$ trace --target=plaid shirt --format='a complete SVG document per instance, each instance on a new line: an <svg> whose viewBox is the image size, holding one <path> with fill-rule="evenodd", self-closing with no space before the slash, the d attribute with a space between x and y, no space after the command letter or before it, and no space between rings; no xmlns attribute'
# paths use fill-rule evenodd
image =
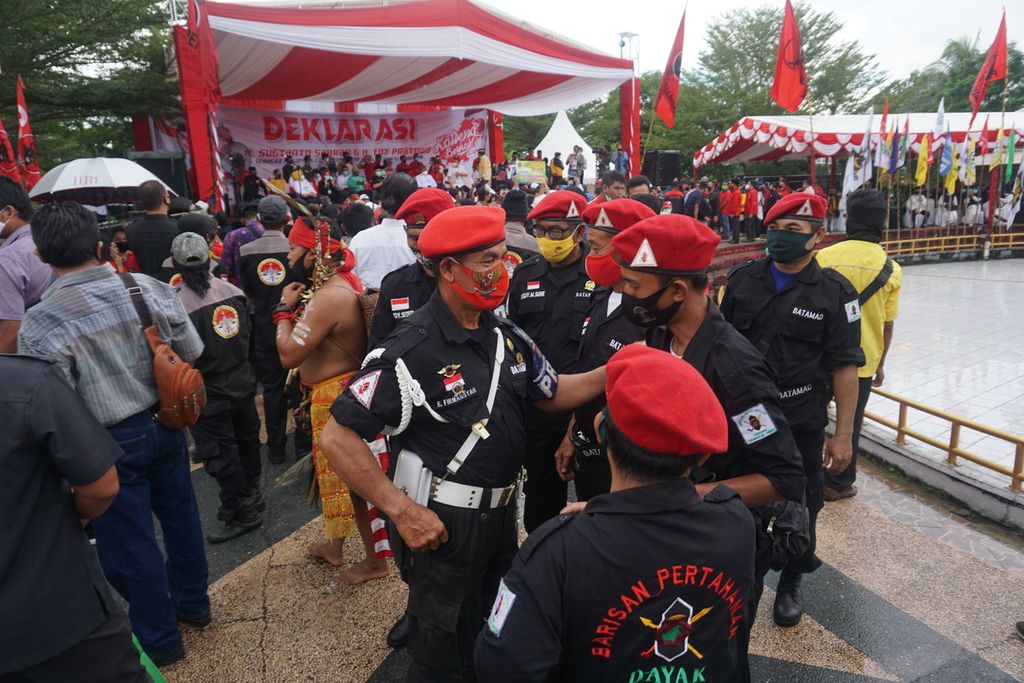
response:
<svg viewBox="0 0 1024 683"><path fill-rule="evenodd" d="M264 228L258 220L254 219L248 222L244 227L233 230L224 237L221 259L222 272L226 274L230 282L235 285L241 287L242 282L241 273L240 250L242 246L264 235Z"/></svg>
<svg viewBox="0 0 1024 683"><path fill-rule="evenodd" d="M156 405L158 399L152 367L152 354L141 329L141 323L125 286L108 263L66 274L55 281L44 294L41 301L27 312L19 331L18 352L55 361L63 371L69 382L83 398L96 418L107 427ZM161 338L186 361L192 362L202 353L203 345L174 289L143 274L134 274Z"/></svg>

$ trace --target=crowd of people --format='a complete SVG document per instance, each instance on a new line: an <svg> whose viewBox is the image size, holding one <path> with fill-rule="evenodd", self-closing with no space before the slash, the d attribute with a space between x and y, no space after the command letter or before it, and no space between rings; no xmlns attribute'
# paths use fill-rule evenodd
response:
<svg viewBox="0 0 1024 683"><path fill-rule="evenodd" d="M264 524L263 468L309 458L312 486L323 515L323 536L307 552L336 567L338 581L354 585L388 575L393 562L409 589L406 613L388 634L389 645L407 645L413 661L409 680L653 680L651 672L672 668L674 680L749 680L749 635L768 571L781 571L772 617L781 628L796 625L802 617L801 578L821 565L815 554L817 514L825 503L856 495L856 452L870 386L881 384L897 311L902 271L879 246L890 207L885 193L863 188L846 198L845 240L816 251L835 221L835 193L751 180L677 182L665 192L603 149L598 188L583 188L586 161L578 150L548 159L551 184L516 184L513 161L493 166L483 149L472 166L432 159L288 160L266 187L247 178L239 211L213 216L152 180L139 186L140 218L101 229L93 213L72 202L33 207L21 186L0 177L0 342L8 380L0 391L10 410L5 465L0 580L16 589L0 596L0 671L37 680L146 680L128 633L159 667L186 656L179 622L201 628L212 621L205 543L228 543ZM195 425L180 431L163 425L145 320L180 359L202 372L207 401ZM717 297L706 274L720 242L762 239L768 256L737 266ZM218 484L217 525L203 529L188 468L190 457ZM362 557L345 557L344 540L359 535ZM517 507L521 490L526 541L520 548ZM129 604L127 619L111 597L109 585ZM826 439L832 400L835 428Z"/></svg>

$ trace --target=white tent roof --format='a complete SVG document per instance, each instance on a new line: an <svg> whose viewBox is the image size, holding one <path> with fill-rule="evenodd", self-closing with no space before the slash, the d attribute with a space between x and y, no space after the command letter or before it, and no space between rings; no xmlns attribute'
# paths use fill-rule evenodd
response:
<svg viewBox="0 0 1024 683"><path fill-rule="evenodd" d="M595 183L596 159L592 149L579 134L569 119L565 111L561 110L557 114L551 127L543 139L535 148L541 150L549 160L553 157L555 152L561 152L563 162L573 152L573 147L577 145L581 147L588 163L584 173L584 183Z"/></svg>

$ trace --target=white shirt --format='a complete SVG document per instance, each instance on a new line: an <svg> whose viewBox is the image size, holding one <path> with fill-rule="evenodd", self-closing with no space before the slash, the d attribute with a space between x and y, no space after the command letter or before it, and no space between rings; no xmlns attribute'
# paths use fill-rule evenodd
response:
<svg viewBox="0 0 1024 683"><path fill-rule="evenodd" d="M415 262L415 256L407 244L404 221L386 218L378 225L362 231L352 238L349 247L356 256L356 266L354 271L366 287L379 287L383 278L389 273L401 267Z"/></svg>
<svg viewBox="0 0 1024 683"><path fill-rule="evenodd" d="M418 188L436 188L437 184L435 179L425 171L415 177Z"/></svg>

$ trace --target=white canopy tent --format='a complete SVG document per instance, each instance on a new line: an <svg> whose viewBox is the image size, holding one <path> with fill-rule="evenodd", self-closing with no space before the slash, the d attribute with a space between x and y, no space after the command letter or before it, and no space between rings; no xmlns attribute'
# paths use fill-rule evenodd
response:
<svg viewBox="0 0 1024 683"><path fill-rule="evenodd" d="M584 174L584 184L594 183L596 179L596 158L591 147L584 140L572 124L564 110L560 110L546 135L534 148L541 150L550 161L556 152L561 152L563 163L576 145L581 146L587 165Z"/></svg>

